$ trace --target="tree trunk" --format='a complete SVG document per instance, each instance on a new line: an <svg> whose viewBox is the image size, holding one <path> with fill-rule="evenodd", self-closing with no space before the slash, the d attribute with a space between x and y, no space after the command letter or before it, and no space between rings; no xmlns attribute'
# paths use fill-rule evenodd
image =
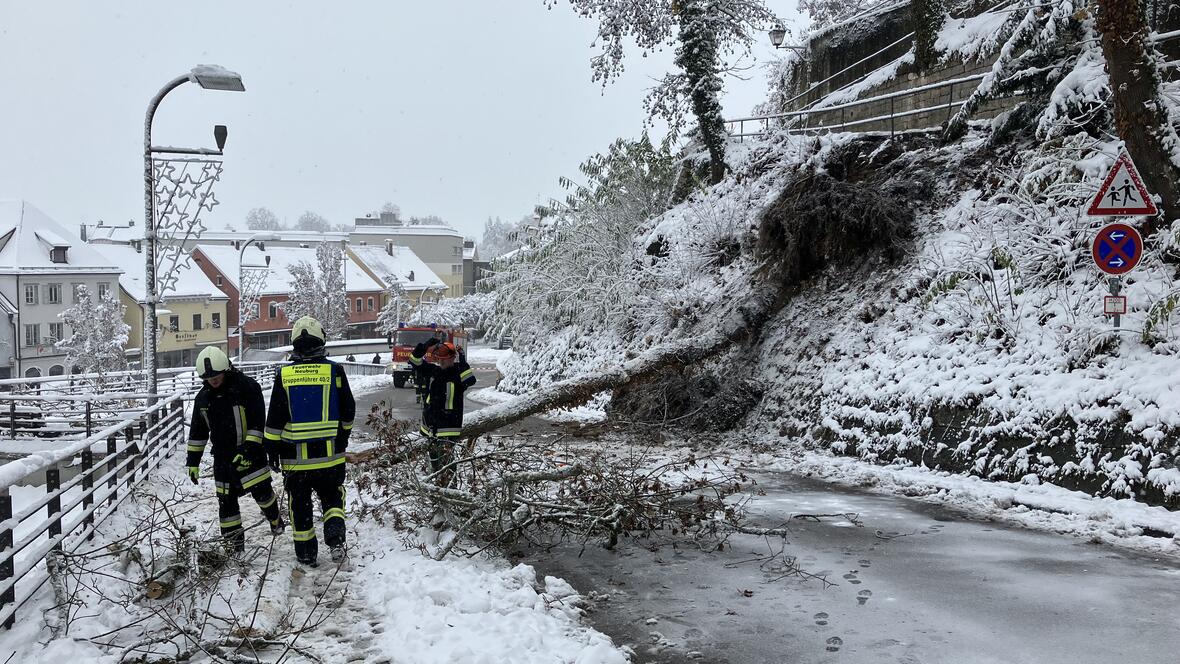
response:
<svg viewBox="0 0 1180 664"><path fill-rule="evenodd" d="M710 182L715 185L722 180L726 171L725 156L726 130L721 106L718 98L723 82L718 74L719 58L716 27L712 24L718 20L717 11L712 0L686 0L682 5L680 18L679 39L681 43L676 55L676 63L684 72L687 91L692 111L697 120L701 138L710 156Z"/></svg>
<svg viewBox="0 0 1180 664"><path fill-rule="evenodd" d="M1180 147L1180 141L1174 128L1170 125L1167 111L1159 94L1160 79L1147 39L1150 30L1147 24L1143 0L1100 0L1097 25L1102 37L1102 46L1113 94L1115 127L1149 190L1162 198L1163 223L1180 218L1180 174L1176 152ZM1154 233L1162 220L1157 217L1146 221L1141 230L1145 236Z"/></svg>
<svg viewBox="0 0 1180 664"><path fill-rule="evenodd" d="M463 438L474 438L531 415L557 408L581 405L600 392L617 389L659 371L673 370L689 366L724 350L731 344L749 339L758 332L775 309L777 302L768 294L767 298L752 300L748 307L741 308L738 320L708 334L650 349L615 369L573 377L476 411L466 416L463 425Z"/></svg>

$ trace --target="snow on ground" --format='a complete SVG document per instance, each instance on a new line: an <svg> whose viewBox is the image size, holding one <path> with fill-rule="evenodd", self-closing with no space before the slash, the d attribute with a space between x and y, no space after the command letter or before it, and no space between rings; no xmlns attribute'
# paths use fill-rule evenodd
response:
<svg viewBox="0 0 1180 664"><path fill-rule="evenodd" d="M466 355L469 364L494 364L498 365L510 357L513 353L512 349L499 349L488 346L478 346L472 345L467 348Z"/></svg>
<svg viewBox="0 0 1180 664"><path fill-rule="evenodd" d="M349 378L349 386L355 396L392 388L394 384L392 374L380 374L382 375L358 376L353 376Z"/></svg>
<svg viewBox="0 0 1180 664"><path fill-rule="evenodd" d="M1126 498L1098 497L1046 483L1035 485L990 480L920 467L901 465L880 466L849 457L840 457L822 452L806 452L785 457L781 452L746 455L745 464L760 471L779 470L817 478L839 485L871 489L875 492L905 496L962 510L979 518L992 519L1027 528L1058 533L1153 554L1180 559L1180 513Z"/></svg>
<svg viewBox="0 0 1180 664"><path fill-rule="evenodd" d="M116 600L99 602L91 589L79 591L86 604L77 614L66 637L53 638L46 623L53 621L52 594L47 587L20 613L14 630L0 632L0 661L51 664L67 660L114 664L120 661L122 649L152 634L176 635L176 624L194 629L202 641L229 638L223 619L232 615L261 635L280 635L306 623L313 626L296 641L303 653L290 652L286 661L377 662L408 664L483 664L499 662L550 664L622 664L629 660L608 638L580 623L579 598L565 582L550 577L538 582L532 567L487 558L431 560L403 543L403 535L386 525L348 518L351 566L339 570L329 562L321 540L321 567L309 570L295 564L290 531L273 540L261 526L248 529L248 560L219 578L203 582L168 623L155 613L161 601L126 599L140 592L134 565L107 565L100 574L84 574L83 579ZM176 496L174 519L193 528L202 541L217 540L217 516L211 477L204 477L199 487L185 482L178 454L164 463L150 492L160 496ZM140 497L130 501L100 530L100 540L85 546L102 552L104 542L116 542L150 512L158 512L158 504ZM250 527L260 519L257 507L246 497L241 501L244 522ZM186 619L190 610L201 616L207 599L217 620ZM272 661L283 651L281 646L259 652L261 662ZM355 503L355 487L348 486L350 503ZM152 537L169 538L169 533L153 532ZM210 661L198 654L188 662ZM158 652L176 654L171 645Z"/></svg>

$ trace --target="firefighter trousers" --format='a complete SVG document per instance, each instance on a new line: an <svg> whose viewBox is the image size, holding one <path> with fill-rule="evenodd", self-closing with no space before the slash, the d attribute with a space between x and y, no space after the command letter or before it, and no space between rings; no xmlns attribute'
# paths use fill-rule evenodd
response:
<svg viewBox="0 0 1180 664"><path fill-rule="evenodd" d="M344 486L345 464L328 468L286 472L284 480L297 559L302 562L313 562L317 560L318 548L314 520L312 496L313 492L318 498L322 514L324 538L329 547L342 546L345 542L345 525L344 514L346 495Z"/></svg>
<svg viewBox="0 0 1180 664"><path fill-rule="evenodd" d="M428 453L430 473L439 473L435 479L436 485L442 487L450 487L454 479L455 469L451 467L440 473L439 471L453 463L455 439L451 438L442 438L431 435L428 439Z"/></svg>
<svg viewBox="0 0 1180 664"><path fill-rule="evenodd" d="M245 542L243 524L239 504L239 498L247 493L252 496L272 526L278 522L280 518L277 499L269 479L244 490L240 486L228 488L217 487L218 508L221 534L237 551L243 550Z"/></svg>

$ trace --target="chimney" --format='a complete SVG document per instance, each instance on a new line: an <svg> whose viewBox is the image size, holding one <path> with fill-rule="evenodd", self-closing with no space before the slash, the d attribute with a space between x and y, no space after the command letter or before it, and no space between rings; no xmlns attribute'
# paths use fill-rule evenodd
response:
<svg viewBox="0 0 1180 664"><path fill-rule="evenodd" d="M84 223L80 223L80 238L83 242L87 242L87 225ZM101 220L99 220L99 225L101 225Z"/></svg>
<svg viewBox="0 0 1180 664"><path fill-rule="evenodd" d="M414 277L415 275L413 270L412 270L408 273L407 277L408 281L412 282L414 281Z"/></svg>
<svg viewBox="0 0 1180 664"><path fill-rule="evenodd" d="M392 256L394 255L393 248L393 241L390 239L385 239L385 245L386 251L388 255Z"/></svg>

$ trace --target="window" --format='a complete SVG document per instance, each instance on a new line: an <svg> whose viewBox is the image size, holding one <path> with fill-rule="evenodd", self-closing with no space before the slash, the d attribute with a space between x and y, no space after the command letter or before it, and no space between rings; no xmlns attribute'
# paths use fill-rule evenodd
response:
<svg viewBox="0 0 1180 664"><path fill-rule="evenodd" d="M66 255L67 249L64 247L56 247L50 250L50 259L52 263L67 263Z"/></svg>
<svg viewBox="0 0 1180 664"><path fill-rule="evenodd" d="M109 294L110 290L110 283L102 282L98 284L98 293L100 298L105 298Z"/></svg>
<svg viewBox="0 0 1180 664"><path fill-rule="evenodd" d="M50 376L60 376L64 374L64 365L54 365L50 367L48 374Z"/></svg>
<svg viewBox="0 0 1180 664"><path fill-rule="evenodd" d="M214 329L221 329L221 316L219 312L211 313L211 327Z"/></svg>
<svg viewBox="0 0 1180 664"><path fill-rule="evenodd" d="M258 302L251 303L250 314L250 319L258 319L260 316L260 306Z"/></svg>
<svg viewBox="0 0 1180 664"><path fill-rule="evenodd" d="M453 255L461 255L463 250L461 246L457 246L453 247Z"/></svg>
<svg viewBox="0 0 1180 664"><path fill-rule="evenodd" d="M193 326L192 329L196 331L203 329L202 322L202 314L193 314L192 319Z"/></svg>
<svg viewBox="0 0 1180 664"><path fill-rule="evenodd" d="M64 339L64 323L49 323L49 341L52 342L59 341Z"/></svg>
<svg viewBox="0 0 1180 664"><path fill-rule="evenodd" d="M375 310L375 302L373 297L367 297L367 311L371 312Z"/></svg>
<svg viewBox="0 0 1180 664"><path fill-rule="evenodd" d="M355 303L355 312L360 313L362 310L362 298L356 298Z"/></svg>
<svg viewBox="0 0 1180 664"><path fill-rule="evenodd" d="M268 303L268 316L270 319L274 319L278 318L278 303L271 301L273 302Z"/></svg>
<svg viewBox="0 0 1180 664"><path fill-rule="evenodd" d="M47 286L46 301L50 304L58 304L62 303L62 284L50 284Z"/></svg>
<svg viewBox="0 0 1180 664"><path fill-rule="evenodd" d="M39 368L35 367L29 367L25 372L25 377L36 378L41 376L41 372Z"/></svg>
<svg viewBox="0 0 1180 664"><path fill-rule="evenodd" d="M27 324L23 327L25 328L25 347L33 347L40 344L40 335L39 324Z"/></svg>
<svg viewBox="0 0 1180 664"><path fill-rule="evenodd" d="M25 284L24 303L27 305L36 305L39 301L38 294L39 286L36 284Z"/></svg>
<svg viewBox="0 0 1180 664"><path fill-rule="evenodd" d="M169 317L169 331L174 332L174 333L179 331L179 316L174 315Z"/></svg>
<svg viewBox="0 0 1180 664"><path fill-rule="evenodd" d="M463 274L463 266L460 264L453 264L451 267L451 271L453 275Z"/></svg>
<svg viewBox="0 0 1180 664"><path fill-rule="evenodd" d="M220 274L216 276L216 285L220 288L223 284L223 278Z"/></svg>
<svg viewBox="0 0 1180 664"><path fill-rule="evenodd" d="M78 303L80 299L80 288L84 285L80 283L71 283L72 295L72 303Z"/></svg>

